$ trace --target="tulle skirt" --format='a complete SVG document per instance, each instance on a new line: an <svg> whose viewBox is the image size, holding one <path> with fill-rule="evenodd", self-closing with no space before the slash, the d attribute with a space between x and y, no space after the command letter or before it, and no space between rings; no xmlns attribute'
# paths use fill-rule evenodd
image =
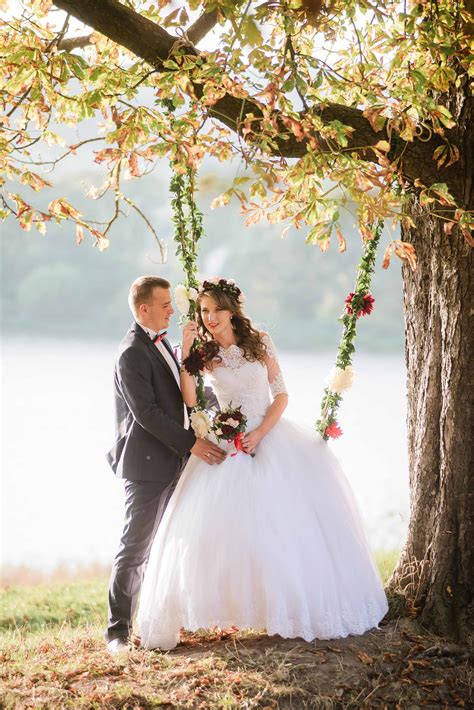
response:
<svg viewBox="0 0 474 710"><path fill-rule="evenodd" d="M143 584L137 621L144 648L172 649L179 641L181 628L193 631L214 626L262 629L286 638L331 639L364 632L377 626L388 610L387 600L366 540L360 515L350 487L337 459L319 435L282 418L259 444L254 458L241 452L227 458L223 464L211 466L192 455L183 472L166 510L153 543Z"/></svg>

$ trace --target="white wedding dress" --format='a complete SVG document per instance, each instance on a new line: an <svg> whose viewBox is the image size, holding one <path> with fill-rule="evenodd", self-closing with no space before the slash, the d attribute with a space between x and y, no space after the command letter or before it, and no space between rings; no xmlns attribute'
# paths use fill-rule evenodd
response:
<svg viewBox="0 0 474 710"><path fill-rule="evenodd" d="M369 549L354 497L339 463L321 436L282 417L257 446L255 458L239 451L219 465L210 465L191 455L166 510L153 543L141 593L138 623L143 648L172 649L179 641L181 627L191 631L215 626L259 629L288 638L329 639L362 633L377 626L388 610L386 597ZM211 372L212 385L221 407L241 405L248 419L248 432L258 426L271 402L270 395L286 391L271 338L264 335L267 352L265 363L246 361L238 345L219 350L223 361Z"/></svg>

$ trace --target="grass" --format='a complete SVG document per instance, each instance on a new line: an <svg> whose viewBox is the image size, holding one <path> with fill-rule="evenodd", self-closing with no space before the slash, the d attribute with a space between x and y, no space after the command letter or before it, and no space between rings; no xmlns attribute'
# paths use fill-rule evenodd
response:
<svg viewBox="0 0 474 710"><path fill-rule="evenodd" d="M14 585L1 591L0 639L0 708L125 708L299 708L419 707L426 703L431 707L469 707L473 699L468 651L426 632L410 619L395 619L362 636L330 641L305 642L266 636L262 633L245 632L229 635L218 630L183 635L183 643L170 653L148 652L135 648L128 656L114 657L106 652L103 639L106 612L107 580L105 576L98 579L68 579L34 585ZM382 577L387 579L397 558L397 553L375 555Z"/></svg>

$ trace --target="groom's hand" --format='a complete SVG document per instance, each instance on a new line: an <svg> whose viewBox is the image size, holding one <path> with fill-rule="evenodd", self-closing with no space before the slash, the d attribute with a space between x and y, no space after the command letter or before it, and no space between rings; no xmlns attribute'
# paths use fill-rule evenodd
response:
<svg viewBox="0 0 474 710"><path fill-rule="evenodd" d="M205 439L198 438L191 449L191 453L199 458L209 464L221 464L225 459L227 453L213 443Z"/></svg>

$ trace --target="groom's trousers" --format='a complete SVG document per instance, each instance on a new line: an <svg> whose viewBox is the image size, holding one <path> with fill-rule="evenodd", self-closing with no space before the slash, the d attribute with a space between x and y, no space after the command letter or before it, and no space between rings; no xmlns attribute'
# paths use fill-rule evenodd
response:
<svg viewBox="0 0 474 710"><path fill-rule="evenodd" d="M162 482L125 480L125 514L124 527L118 551L112 569L109 590L108 628L106 634L107 641L120 637L129 637L132 629L132 623L138 600L145 569L154 536L174 486L169 487L164 491Z"/></svg>

